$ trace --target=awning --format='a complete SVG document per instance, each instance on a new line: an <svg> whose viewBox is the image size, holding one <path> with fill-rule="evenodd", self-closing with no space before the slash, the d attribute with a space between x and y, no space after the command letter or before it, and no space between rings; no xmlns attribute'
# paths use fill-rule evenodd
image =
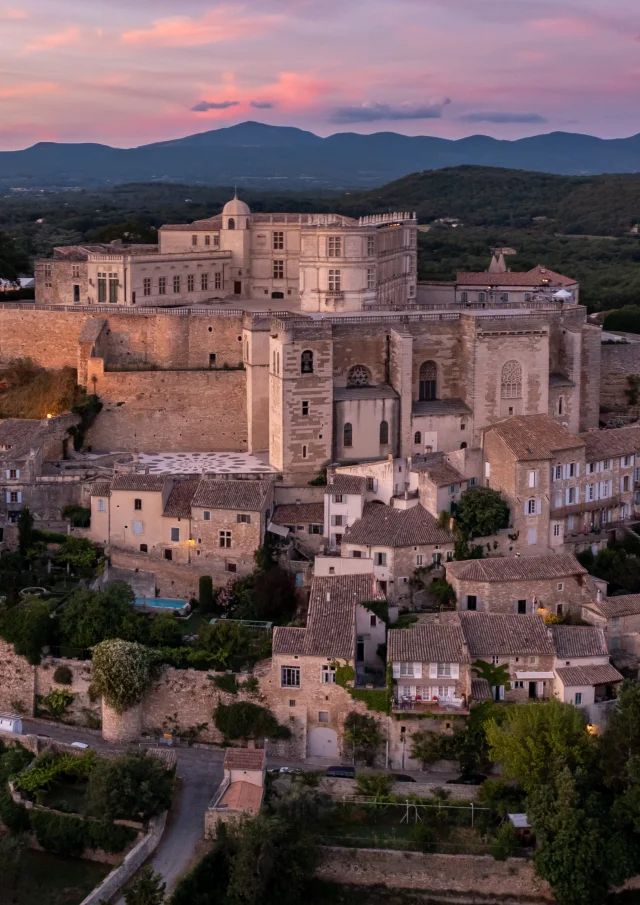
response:
<svg viewBox="0 0 640 905"><path fill-rule="evenodd" d="M516 672L516 678L519 680L532 680L539 681L554 678L554 672Z"/></svg>
<svg viewBox="0 0 640 905"><path fill-rule="evenodd" d="M270 522L267 529L268 531L277 535L281 537L286 537L290 534L290 529L285 526L278 525Z"/></svg>

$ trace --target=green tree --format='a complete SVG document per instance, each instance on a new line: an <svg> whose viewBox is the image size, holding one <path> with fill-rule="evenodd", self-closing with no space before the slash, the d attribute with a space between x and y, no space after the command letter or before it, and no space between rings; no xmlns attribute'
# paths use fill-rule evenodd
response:
<svg viewBox="0 0 640 905"><path fill-rule="evenodd" d="M352 710L345 718L343 734L346 749L354 761L363 760L367 765L372 766L384 740L378 720L374 717L367 714L361 714Z"/></svg>
<svg viewBox="0 0 640 905"><path fill-rule="evenodd" d="M59 626L62 643L78 650L86 650L107 639L120 637L124 640L132 640L133 626L143 622L145 630L149 622L145 617L133 611L134 594L129 585L124 582L118 581L107 583L102 591L95 591L88 589L77 589L69 600L62 608L59 619Z"/></svg>
<svg viewBox="0 0 640 905"><path fill-rule="evenodd" d="M120 713L138 704L149 687L158 674L161 666L161 658L158 653L135 642L128 642L117 639L105 640L94 648L92 663L92 687L95 693L102 695L107 704Z"/></svg>
<svg viewBox="0 0 640 905"><path fill-rule="evenodd" d="M504 861L516 852L519 847L517 834L510 822L506 821L500 827L490 846L491 853L496 860Z"/></svg>
<svg viewBox="0 0 640 905"><path fill-rule="evenodd" d="M255 575L252 597L252 605L253 609L252 618L279 623L288 623L294 615L297 605L294 579L291 573L287 572L276 564L266 570Z"/></svg>
<svg viewBox="0 0 640 905"><path fill-rule="evenodd" d="M486 731L492 761L501 763L504 777L516 780L528 794L551 781L558 769L567 768L574 770L579 767L587 768L593 765L595 756L595 743L586 730L586 720L580 711L575 707L552 698L548 702L525 704L506 709L505 716L501 724L494 719L489 720Z"/></svg>
<svg viewBox="0 0 640 905"><path fill-rule="evenodd" d="M640 756L640 683L626 679L619 688L617 707L610 711L608 726L600 741L601 762L605 781L608 787L619 793L635 784L637 760Z"/></svg>
<svg viewBox="0 0 640 905"><path fill-rule="evenodd" d="M166 884L163 880L161 874L154 872L152 866L145 866L126 890L125 889L124 897L126 905L162 905L165 896Z"/></svg>
<svg viewBox="0 0 640 905"><path fill-rule="evenodd" d="M54 720L60 720L67 710L73 701L74 695L65 689L53 689L49 694L42 698L40 703L48 712Z"/></svg>
<svg viewBox="0 0 640 905"><path fill-rule="evenodd" d="M180 626L173 614L167 613L157 615L154 619L149 630L150 642L153 646L164 647L180 647L182 644L182 634Z"/></svg>
<svg viewBox="0 0 640 905"><path fill-rule="evenodd" d="M199 609L204 614L209 614L213 612L214 608L214 599L212 579L210 575L202 575L199 579Z"/></svg>
<svg viewBox="0 0 640 905"><path fill-rule="evenodd" d="M28 597L11 607L4 607L0 612L0 633L5 640L13 645L16 653L25 657L33 666L40 663L42 647L52 642L54 629L49 603L39 598Z"/></svg>
<svg viewBox="0 0 640 905"><path fill-rule="evenodd" d="M394 781L393 776L383 773L375 773L371 774L359 772L356 775L356 788L357 794L369 797L373 797L377 800L387 799L391 792Z"/></svg>
<svg viewBox="0 0 640 905"><path fill-rule="evenodd" d="M485 679L488 683L490 688L494 688L504 686L506 691L510 690L509 673L509 668L508 664L503 664L499 666L495 666L485 661L477 660L472 665L472 670L478 678Z"/></svg>
<svg viewBox="0 0 640 905"><path fill-rule="evenodd" d="M424 769L440 760L456 758L457 754L457 745L454 736L445 736L436 731L426 729L414 732L411 736L411 743L410 756L421 763Z"/></svg>
<svg viewBox="0 0 640 905"><path fill-rule="evenodd" d="M89 813L108 820L120 819L145 820L168 809L171 803L173 780L173 774L166 770L162 761L147 752L139 751L113 759L100 759L90 775L87 788L86 799Z"/></svg>
<svg viewBox="0 0 640 905"><path fill-rule="evenodd" d="M429 587L430 592L435 596L439 604L444 607L448 607L455 602L456 598L455 592L453 586L444 578L440 578L433 581Z"/></svg>
<svg viewBox="0 0 640 905"><path fill-rule="evenodd" d="M86 539L70 535L66 539L64 544L57 557L58 562L64 564L68 563L71 568L81 573L89 573L94 569L97 563L98 555L97 551L94 545Z"/></svg>
<svg viewBox="0 0 640 905"><path fill-rule="evenodd" d="M34 518L29 508L25 507L20 512L18 516L18 547L20 555L24 557L33 546L35 541L34 534Z"/></svg>
<svg viewBox="0 0 640 905"><path fill-rule="evenodd" d="M456 513L457 524L467 534L469 538L490 536L496 534L500 529L508 527L509 521L509 507L498 491L485 487L474 487L465 491L461 496Z"/></svg>
<svg viewBox="0 0 640 905"><path fill-rule="evenodd" d="M285 739L291 737L291 732L288 727L280 725L275 717L269 709L251 702L243 701L226 705L219 703L214 713L214 719L216 727L222 734L226 740L269 739Z"/></svg>

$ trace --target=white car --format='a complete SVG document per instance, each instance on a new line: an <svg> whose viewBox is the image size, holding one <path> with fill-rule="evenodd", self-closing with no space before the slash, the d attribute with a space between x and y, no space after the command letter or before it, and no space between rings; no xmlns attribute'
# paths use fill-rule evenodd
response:
<svg viewBox="0 0 640 905"><path fill-rule="evenodd" d="M71 747L73 747L81 749L88 749L90 746L87 744L82 742L76 741L71 743Z"/></svg>

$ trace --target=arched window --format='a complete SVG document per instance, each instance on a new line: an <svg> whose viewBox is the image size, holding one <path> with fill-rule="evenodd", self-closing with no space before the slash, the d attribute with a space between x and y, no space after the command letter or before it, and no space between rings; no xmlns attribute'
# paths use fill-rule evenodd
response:
<svg viewBox="0 0 640 905"><path fill-rule="evenodd" d="M468 301L468 292L464 290L461 294L461 302L463 303L467 303Z"/></svg>
<svg viewBox="0 0 640 905"><path fill-rule="evenodd" d="M235 228L235 219L233 218L229 218L228 225L228 229L230 230L234 230Z"/></svg>
<svg viewBox="0 0 640 905"><path fill-rule="evenodd" d="M419 431L415 433L414 438L414 444L419 445L421 444L422 440L420 431Z"/></svg>
<svg viewBox="0 0 640 905"><path fill-rule="evenodd" d="M467 444L466 442L462 442L460 445L460 450L465 449L467 448Z"/></svg>
<svg viewBox="0 0 640 905"><path fill-rule="evenodd" d="M353 431L351 423L345 423L343 430L343 445L346 449L352 447L353 443Z"/></svg>
<svg viewBox="0 0 640 905"><path fill-rule="evenodd" d="M522 394L522 369L519 363L515 360L511 360L506 362L502 369L501 380L501 398L506 399L521 398Z"/></svg>
<svg viewBox="0 0 640 905"><path fill-rule="evenodd" d="M509 295L507 292L503 292L500 297L500 301L503 303L508 303L509 299Z"/></svg>
<svg viewBox="0 0 640 905"><path fill-rule="evenodd" d="M368 386L371 381L371 373L367 367L360 365L351 366L347 376L347 386Z"/></svg>
<svg viewBox="0 0 640 905"><path fill-rule="evenodd" d="M313 352L310 350L306 350L302 352L301 359L301 374L309 374L313 373Z"/></svg>
<svg viewBox="0 0 640 905"><path fill-rule="evenodd" d="M437 387L437 367L435 361L429 360L421 364L419 375L419 401L426 401L436 399Z"/></svg>
<svg viewBox="0 0 640 905"><path fill-rule="evenodd" d="M389 426L387 421L382 421L380 424L380 445L388 445L389 441Z"/></svg>

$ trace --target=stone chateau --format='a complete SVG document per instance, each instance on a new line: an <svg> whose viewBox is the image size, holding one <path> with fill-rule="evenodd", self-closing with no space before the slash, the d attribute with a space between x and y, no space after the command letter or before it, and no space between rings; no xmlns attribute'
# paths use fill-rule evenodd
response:
<svg viewBox="0 0 640 905"><path fill-rule="evenodd" d="M639 515L640 427L600 430L602 332L579 304L579 283L541 265L526 273L510 273L499 249L485 273L460 273L452 283L417 282L417 220L407 212L354 220L337 215L255 214L235 197L218 217L161 228L158 246L73 246L36 263L36 304L0 304L0 361L27 355L43 367L76 367L79 382L104 402L79 454L70 452L68 415L39 422L0 422L0 514L8 540L20 509L27 504L41 523L59 527L61 506L75 501L92 509L88 536L106 547L115 570L128 570L138 594L187 598L196 593L199 575L211 574L217 585L253 569L253 554L268 534L282 541L282 561L310 606L306 627L275 629L272 660L259 672L261 692L276 714L294 727L294 749L303 756L339 756L342 723L349 710L367 708L336 683L336 662L352 665L356 687L384 685L386 665L378 655L385 643L395 683L393 710L417 709L442 717L441 731L469 712L470 703L490 696L515 702L554 695L588 709L595 722L622 676L609 662L609 649L640 654L633 618L640 605L630 599L620 611L575 559L575 551L600 548ZM475 486L498 489L510 507L509 527L476 541L488 558L455 563L453 526L448 517L466 490ZM131 738L185 704L194 724L207 721L204 703L183 678L178 699L158 689L132 720ZM445 576L456 592L452 612L435 613L426 584ZM507 668L509 682L491 688L469 666L479 658ZM386 604L392 626L400 606L422 611L412 630L388 629L375 604ZM388 727L392 756L405 767L405 747L395 720ZM542 617L572 614L590 626L546 626Z"/></svg>

